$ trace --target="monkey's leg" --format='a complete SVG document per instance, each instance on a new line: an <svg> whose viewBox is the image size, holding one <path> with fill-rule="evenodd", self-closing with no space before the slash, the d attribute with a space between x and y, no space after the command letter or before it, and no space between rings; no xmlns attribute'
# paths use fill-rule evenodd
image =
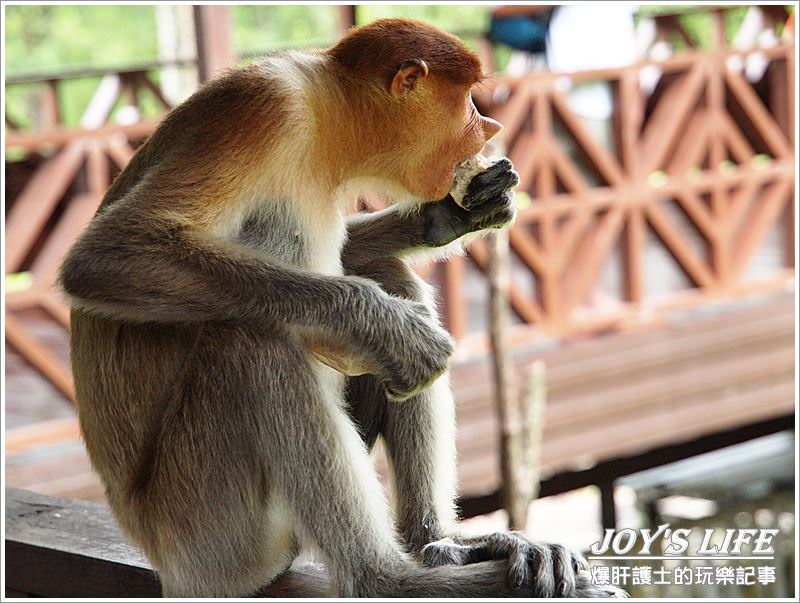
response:
<svg viewBox="0 0 800 603"><path fill-rule="evenodd" d="M264 434L262 415L273 411L265 405L264 388L271 376L266 364L273 349L261 352L265 331L210 322L205 324L195 350L163 404L163 414L153 421L152 444L141 451L141 462L128 492L121 493L118 486L111 493L110 502L125 529L142 548L160 577L165 597L239 597L249 595L287 569L297 555L292 512L275 487L265 458L280 448L280 440ZM130 428L124 421L104 438L125 439Z"/></svg>
<svg viewBox="0 0 800 603"><path fill-rule="evenodd" d="M456 535L456 518L454 510L456 466L453 398L446 373L431 387L401 404L388 401L377 379L370 374L348 379L348 401L351 415L356 422L367 446L371 448L380 433L384 437L393 473L398 528L409 551L418 554L426 566L463 565L490 560L507 560L507 581L512 589L530 582L536 596L609 596L605 591L596 591L585 579L586 562L577 554L558 544L533 543L519 533L498 533L472 538L461 538ZM357 274L376 281L389 293L428 304L435 316L433 305L424 283L400 259L382 258L362 266Z"/></svg>
<svg viewBox="0 0 800 603"><path fill-rule="evenodd" d="M351 415L358 425L365 442L370 448L379 434L384 435L395 484L398 527L409 550L417 553L424 546L449 534L456 522L454 502L456 492L455 427L454 404L449 384L449 377L446 372L430 387L403 403L389 402L378 380L370 374L348 379L348 398ZM413 273L403 261L395 258L380 258L360 267L358 275L378 282L387 293L427 304L432 314L436 315L427 285Z"/></svg>
<svg viewBox="0 0 800 603"><path fill-rule="evenodd" d="M355 426L345 413L331 370L308 358L300 342L271 336L256 352L254 366L269 366L269 371L260 371L262 401L252 418L263 439L262 455L272 492L285 501L295 519L295 528L302 541L315 543L322 555L338 596L451 596L464 597L552 595L563 588L551 558L543 560L540 570L550 578L540 583L552 590L541 591L528 581L515 588L507 584L505 564L496 562L463 566L452 565L427 568L405 555L395 537L390 515L372 464Z"/></svg>

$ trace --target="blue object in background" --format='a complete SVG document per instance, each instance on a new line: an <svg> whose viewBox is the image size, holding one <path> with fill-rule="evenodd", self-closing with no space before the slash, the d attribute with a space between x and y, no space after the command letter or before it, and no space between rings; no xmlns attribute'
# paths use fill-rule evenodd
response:
<svg viewBox="0 0 800 603"><path fill-rule="evenodd" d="M522 16L503 18L493 18L490 25L489 37L492 42L499 42L518 50L522 50L532 53L540 53L545 52L549 18L538 18L531 16Z"/></svg>

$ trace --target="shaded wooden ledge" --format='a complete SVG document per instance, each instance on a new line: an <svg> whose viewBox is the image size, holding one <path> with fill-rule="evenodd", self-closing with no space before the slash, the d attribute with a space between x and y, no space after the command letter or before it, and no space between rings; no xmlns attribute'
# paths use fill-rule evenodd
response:
<svg viewBox="0 0 800 603"><path fill-rule="evenodd" d="M58 597L149 598L161 596L161 586L155 574L140 551L126 543L108 508L101 504L78 500L46 496L25 490L5 489L6 501L5 560L6 597ZM309 564L286 572L272 584L262 589L254 596L276 598L320 598L329 596L329 581L323 565ZM493 580L504 561L484 561L473 565L473 575ZM578 579L588 589L588 573ZM431 572L447 569L432 567Z"/></svg>
<svg viewBox="0 0 800 603"><path fill-rule="evenodd" d="M161 597L161 585L143 555L125 541L107 506L91 502L46 496L23 490L6 489L5 561L6 597L34 596L57 597ZM321 566L309 565L297 570L290 570L276 582L259 592L260 597L325 597L329 584L326 573Z"/></svg>

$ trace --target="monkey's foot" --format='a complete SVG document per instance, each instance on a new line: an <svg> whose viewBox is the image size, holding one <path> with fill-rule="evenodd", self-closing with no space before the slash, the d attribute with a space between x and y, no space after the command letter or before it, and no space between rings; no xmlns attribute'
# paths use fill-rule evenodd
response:
<svg viewBox="0 0 800 603"><path fill-rule="evenodd" d="M612 587L592 585L588 569L588 565L582 556L559 544L537 543L530 541L518 532L498 533L472 538L445 538L427 545L421 551L422 561L426 566L433 567L450 564L465 565L482 561L508 559L508 585L517 590L529 583L534 597L608 597L627 596L624 592Z"/></svg>

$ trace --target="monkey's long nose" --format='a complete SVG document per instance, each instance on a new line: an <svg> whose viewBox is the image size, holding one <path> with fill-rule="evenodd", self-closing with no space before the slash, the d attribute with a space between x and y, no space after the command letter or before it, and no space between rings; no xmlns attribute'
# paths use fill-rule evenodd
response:
<svg viewBox="0 0 800 603"><path fill-rule="evenodd" d="M482 120L484 136L486 143L490 140L495 136L501 131L502 131L503 127L499 122L488 117L482 116L481 118Z"/></svg>

